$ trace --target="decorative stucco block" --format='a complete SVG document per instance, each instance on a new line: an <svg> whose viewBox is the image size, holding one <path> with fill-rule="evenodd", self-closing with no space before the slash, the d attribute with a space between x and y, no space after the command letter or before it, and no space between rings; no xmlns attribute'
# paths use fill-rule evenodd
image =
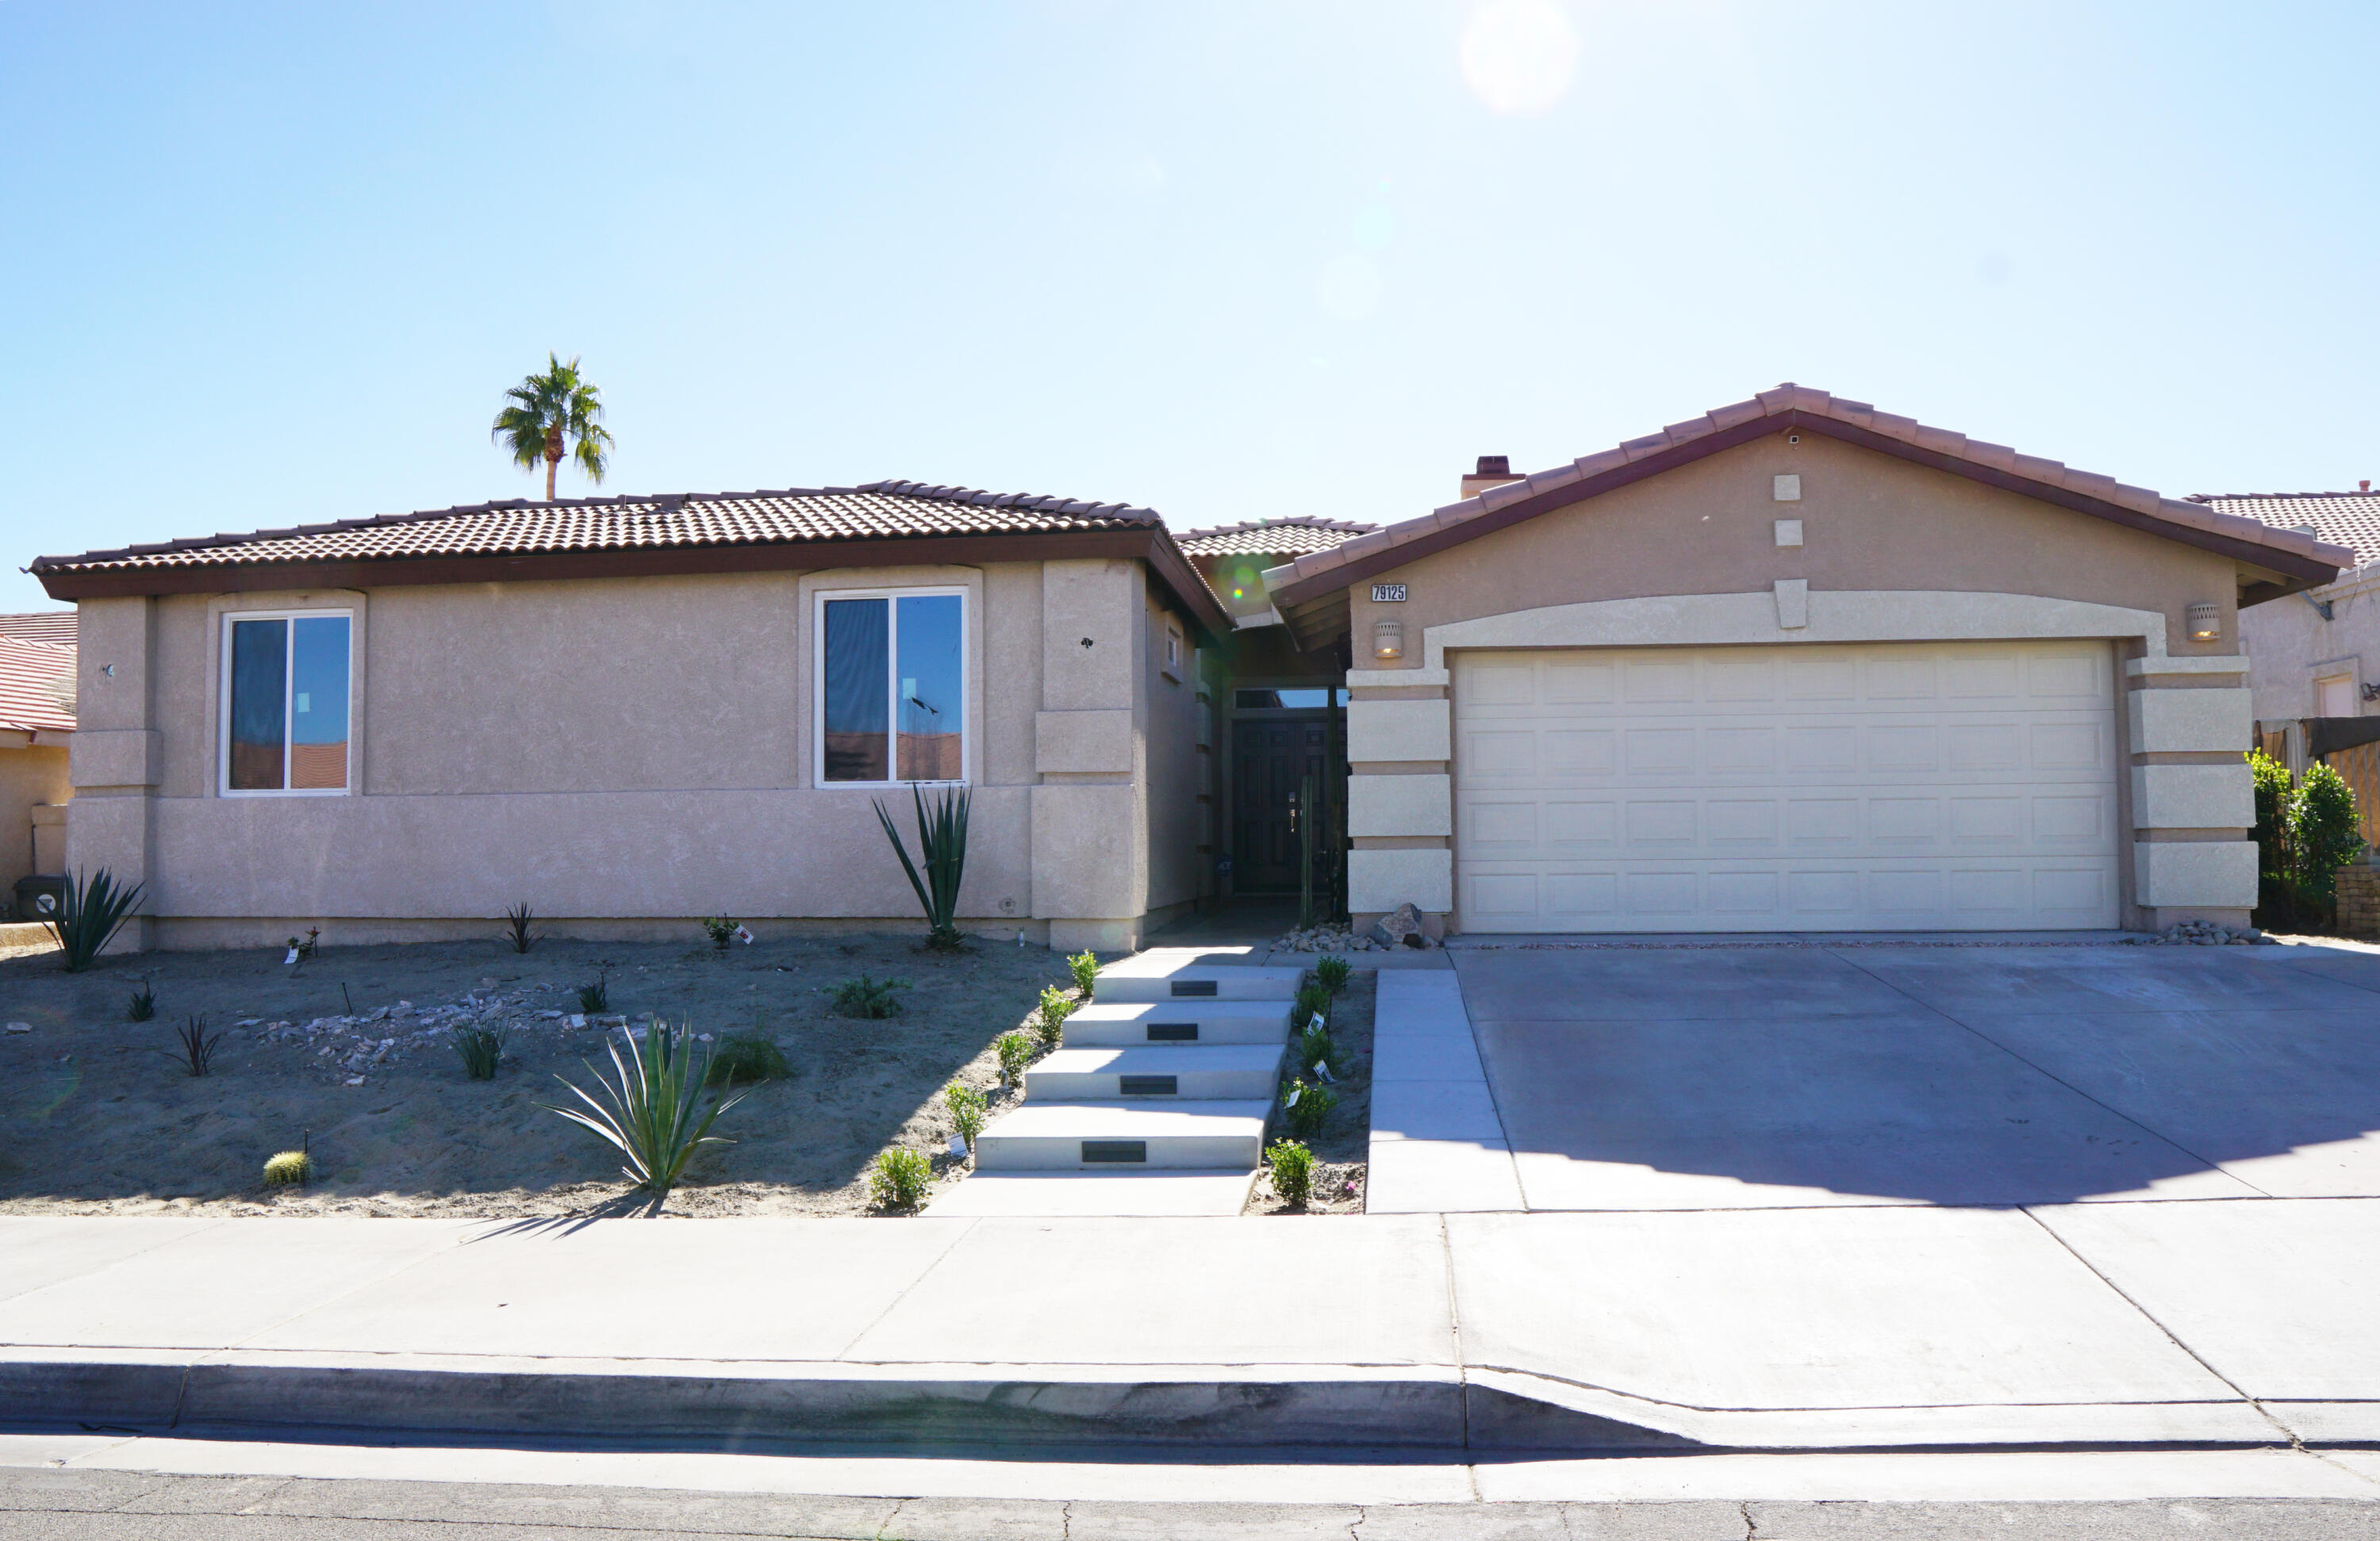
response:
<svg viewBox="0 0 2380 1541"><path fill-rule="evenodd" d="M2131 692L2127 698L2131 750L2136 753L2224 751L2246 751L2252 737L2251 692L2244 688L2153 688Z"/></svg>
<svg viewBox="0 0 2380 1541"><path fill-rule="evenodd" d="M1451 780L1446 774L1375 775L1355 774L1349 778L1348 831L1351 836L1451 836Z"/></svg>
<svg viewBox="0 0 2380 1541"><path fill-rule="evenodd" d="M1128 710L1042 710L1036 714L1036 770L1040 772L1098 772L1130 773L1134 765L1133 713Z"/></svg>
<svg viewBox="0 0 2380 1541"><path fill-rule="evenodd" d="M125 729L78 732L69 745L69 776L75 787L148 787L158 782L159 735L155 731Z"/></svg>
<svg viewBox="0 0 2380 1541"><path fill-rule="evenodd" d="M1390 912L1409 902L1421 911L1443 914L1452 909L1451 850L1425 848L1396 850L1353 850L1348 853L1349 910L1361 913Z"/></svg>
<svg viewBox="0 0 2380 1541"><path fill-rule="evenodd" d="M1442 761L1451 758L1451 704L1445 700L1355 700L1348 705L1348 757L1351 761Z"/></svg>
<svg viewBox="0 0 2380 1541"><path fill-rule="evenodd" d="M2137 903L2151 907L2252 907L2257 901L2257 849L2252 842L2161 841L2134 843Z"/></svg>
<svg viewBox="0 0 2380 1541"><path fill-rule="evenodd" d="M2245 761L2228 765L2156 765L2132 768L2132 823L2139 829L2247 829L2254 823L2252 786Z"/></svg>

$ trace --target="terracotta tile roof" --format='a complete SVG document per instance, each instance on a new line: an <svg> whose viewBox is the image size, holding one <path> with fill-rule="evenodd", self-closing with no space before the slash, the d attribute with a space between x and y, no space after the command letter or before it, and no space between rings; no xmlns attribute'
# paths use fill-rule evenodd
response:
<svg viewBox="0 0 2380 1541"><path fill-rule="evenodd" d="M76 647L78 639L78 612L71 610L0 615L0 637L12 637L21 640L45 642L68 648Z"/></svg>
<svg viewBox="0 0 2380 1541"><path fill-rule="evenodd" d="M241 534L226 534L35 560L28 570L34 574L395 558L518 555L543 552L625 551L962 535L992 535L1164 528L1157 513L1145 508L902 481L881 481L853 488L792 489L737 493L637 495L538 503L516 500Z"/></svg>
<svg viewBox="0 0 2380 1541"><path fill-rule="evenodd" d="M1293 603L1408 559L1396 550L1427 540L1416 556L1503 527L1510 519L1494 516L1518 503L1573 488L1580 499L1626 482L1628 468L1654 457L1691 458L1701 441L1711 450L1801 421L1837 437L1907 451L1911 456L1957 466L1996 484L2021 483L2170 528L2177 540L2214 537L2268 550L2292 568L2351 565L2354 551L2251 517L2158 493L1890 414L1818 390L1789 383L1577 460L1491 488L1466 499L1268 570L1265 580L1278 601ZM1576 500L1553 498L1547 507Z"/></svg>
<svg viewBox="0 0 2380 1541"><path fill-rule="evenodd" d="M1371 524L1330 520L1306 516L1291 516L1184 532L1176 538L1184 553L1195 557L1250 554L1296 555L1324 551L1378 528Z"/></svg>
<svg viewBox="0 0 2380 1541"><path fill-rule="evenodd" d="M75 727L74 691L75 649L0 635L0 729L18 732L72 731Z"/></svg>
<svg viewBox="0 0 2380 1541"><path fill-rule="evenodd" d="M2353 551L2355 567L2380 560L2380 492L2310 492L2299 493L2194 494L2189 500L2222 514L2250 517L2277 528L2312 527L2316 540Z"/></svg>

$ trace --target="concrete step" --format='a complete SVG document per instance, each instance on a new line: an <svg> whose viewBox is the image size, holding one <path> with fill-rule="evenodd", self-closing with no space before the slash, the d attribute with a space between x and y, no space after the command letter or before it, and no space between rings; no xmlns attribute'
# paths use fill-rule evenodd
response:
<svg viewBox="0 0 2380 1541"><path fill-rule="evenodd" d="M1201 964L1160 956L1140 955L1101 966L1096 979L1092 999L1102 1003L1168 1002L1205 1000L1291 1001L1304 975L1303 968Z"/></svg>
<svg viewBox="0 0 2380 1541"><path fill-rule="evenodd" d="M1135 1170L1125 1173L1100 1171L980 1172L944 1187L924 1211L929 1217L1021 1216L1150 1217L1238 1216L1243 1212L1257 1174L1254 1170Z"/></svg>
<svg viewBox="0 0 2380 1541"><path fill-rule="evenodd" d="M1080 1008L1065 1021L1064 1040L1069 1047L1117 1047L1153 1044L1281 1044L1287 1037L1288 1013L1283 1001L1189 1001L1163 1003L1092 1003Z"/></svg>
<svg viewBox="0 0 2380 1541"><path fill-rule="evenodd" d="M1253 1169L1260 1162L1263 1134L1271 1103L1268 1100L1184 1101L1160 1105L1117 1102L1028 1102L989 1125L978 1138L975 1163L978 1171L1098 1171L1123 1173L1150 1169Z"/></svg>
<svg viewBox="0 0 2380 1541"><path fill-rule="evenodd" d="M1068 1047L1050 1054L1027 1069L1025 1086L1030 1101L1162 1101L1267 1100L1276 1094L1284 1044L1165 1045L1131 1047Z"/></svg>

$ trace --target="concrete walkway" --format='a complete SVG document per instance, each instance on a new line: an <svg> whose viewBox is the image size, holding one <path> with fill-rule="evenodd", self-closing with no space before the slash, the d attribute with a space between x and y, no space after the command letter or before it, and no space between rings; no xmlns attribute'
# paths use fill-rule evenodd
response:
<svg viewBox="0 0 2380 1541"><path fill-rule="evenodd" d="M2380 1441L2380 1337L2365 1283L2380 1267L2380 1200L2072 1206L2034 1212L1909 1207L1670 1214L1500 1214L1278 1219L612 1220L543 1225L382 1219L0 1219L0 1406L12 1418L132 1429L345 1427L708 1440L762 1438L905 1438L1628 1450Z"/></svg>

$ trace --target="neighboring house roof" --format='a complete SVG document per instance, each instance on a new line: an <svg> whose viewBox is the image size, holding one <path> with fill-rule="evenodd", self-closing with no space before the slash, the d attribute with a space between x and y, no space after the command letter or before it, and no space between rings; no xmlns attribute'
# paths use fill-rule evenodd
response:
<svg viewBox="0 0 2380 1541"><path fill-rule="evenodd" d="M0 637L74 648L78 640L78 614L74 610L58 611L0 615Z"/></svg>
<svg viewBox="0 0 2380 1541"><path fill-rule="evenodd" d="M75 729L74 684L76 651L73 648L0 635L0 730L18 732L71 732Z"/></svg>
<svg viewBox="0 0 2380 1541"><path fill-rule="evenodd" d="M2223 514L2249 517L2277 528L2311 527L2317 540L2351 550L2355 567L2380 560L2380 493L2341 492L2192 494L2188 500Z"/></svg>
<svg viewBox="0 0 2380 1541"><path fill-rule="evenodd" d="M2219 511L1992 444L1788 382L1775 389L1565 465L1542 471L1268 571L1266 584L1285 614L1378 573L1764 436L1791 429L1810 431L2222 553L2280 576L2278 580L2247 585L2242 602L2252 602L2331 579L2355 552L2257 519Z"/></svg>
<svg viewBox="0 0 2380 1541"><path fill-rule="evenodd" d="M1330 520L1309 516L1289 516L1185 532L1176 537L1184 552L1194 557L1240 555L1296 555L1325 551L1379 528L1373 524Z"/></svg>
<svg viewBox="0 0 2380 1541"><path fill-rule="evenodd" d="M879 481L856 487L588 498L542 503L515 500L36 559L28 569L57 598L273 587L327 587L779 569L815 565L823 559L804 548L833 543L835 564L1028 559L1040 554L1145 557L1196 618L1229 631L1229 619L1154 510L907 481Z"/></svg>

